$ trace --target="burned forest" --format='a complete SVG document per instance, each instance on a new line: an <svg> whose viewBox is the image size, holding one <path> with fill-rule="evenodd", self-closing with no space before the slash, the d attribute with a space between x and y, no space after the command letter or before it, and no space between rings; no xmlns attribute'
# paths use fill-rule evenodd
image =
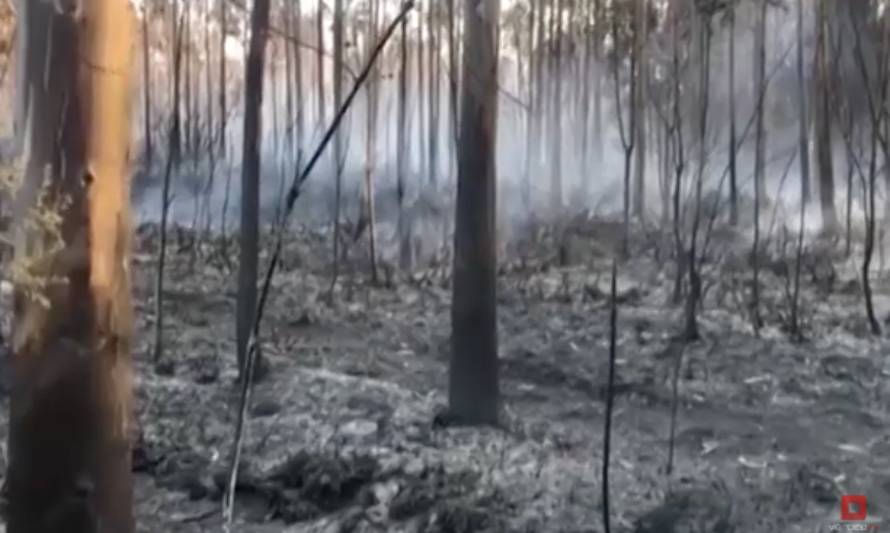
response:
<svg viewBox="0 0 890 533"><path fill-rule="evenodd" d="M890 527L890 0L8 0L0 7L0 270L0 532L15 533L532 533L681 533L881 531Z"/></svg>

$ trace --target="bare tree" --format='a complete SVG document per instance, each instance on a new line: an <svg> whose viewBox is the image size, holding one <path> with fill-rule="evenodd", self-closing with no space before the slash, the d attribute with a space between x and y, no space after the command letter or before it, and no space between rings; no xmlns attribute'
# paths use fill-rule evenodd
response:
<svg viewBox="0 0 890 533"><path fill-rule="evenodd" d="M451 137L452 154L456 154L457 150L458 136L458 63L456 25L457 14L455 7L455 0L447 0L448 32L449 76L449 117ZM453 175L456 162L456 156L452 155L449 159L449 173Z"/></svg>
<svg viewBox="0 0 890 533"><path fill-rule="evenodd" d="M631 207L630 203L631 185L631 166L636 138L634 134L636 128L637 110L632 101L628 104L628 123L626 128L621 96L621 79L619 69L620 58L617 50L613 50L612 68L613 73L615 104L620 137L624 152L623 226L622 253L624 257L629 256L629 240ZM629 93L631 101L636 93L637 75L637 56L635 46L630 54L629 77L630 82ZM613 42L619 42L620 36L617 12L612 14L612 32ZM632 34L634 41L639 30L638 25L639 17L632 16L631 28ZM634 1L634 10L639 9L640 3ZM612 10L618 9L613 5Z"/></svg>
<svg viewBox="0 0 890 533"><path fill-rule="evenodd" d="M755 164L754 177L755 181L754 208L754 237L751 256L753 275L751 301L751 319L754 330L758 332L762 325L760 313L760 231L760 217L761 205L765 197L765 161L764 150L765 146L764 103L766 99L766 78L765 74L766 52L766 35L768 0L759 0L758 13L755 41L756 45L755 72L755 90L757 94L755 116Z"/></svg>
<svg viewBox="0 0 890 533"><path fill-rule="evenodd" d="M427 160L428 151L423 148L426 146L423 137L425 130L425 112L426 107L425 88L425 68L426 62L424 52L425 48L424 43L424 31L423 0L417 0L416 9L418 16L418 20L416 38L417 42L416 59L416 85L417 101L416 105L417 113L417 138L418 156L420 175L429 179Z"/></svg>
<svg viewBox="0 0 890 533"><path fill-rule="evenodd" d="M374 176L377 145L377 127L379 111L380 85L380 68L374 67L372 76L366 85L367 95L367 102L365 183L363 204L368 223L369 249L372 283L379 283L376 242L376 225ZM378 37L379 13L379 4L377 0L373 0L369 5L370 12L369 20L367 57L370 58ZM434 160L434 149L431 144L431 161Z"/></svg>
<svg viewBox="0 0 890 533"><path fill-rule="evenodd" d="M163 180L161 198L161 218L159 232L158 263L156 275L155 290L155 319L154 330L153 361L160 371L164 348L163 339L164 309L164 282L167 246L167 226L170 206L173 200L170 189L174 170L178 166L181 155L181 122L179 101L181 84L180 79L182 55L182 23L175 5L171 9L171 22L173 30L173 50L172 113L168 136L168 149Z"/></svg>
<svg viewBox="0 0 890 533"><path fill-rule="evenodd" d="M682 296L684 265L687 256L685 250L682 233L683 215L681 200L686 161L682 106L683 94L681 90L682 86L681 58L679 12L671 12L672 30L671 34L672 44L672 107L672 118L667 126L667 135L669 144L671 148L670 159L673 163L673 171L674 175L672 196L673 228L674 245L677 262L672 300L674 304L679 304Z"/></svg>
<svg viewBox="0 0 890 533"><path fill-rule="evenodd" d="M817 37L815 53L816 85L816 108L814 114L816 137L817 170L819 177L820 203L822 216L823 232L827 234L835 234L838 225L834 202L834 188L832 148L831 122L830 59L828 44L829 37L828 26L828 13L827 0L818 0L817 29Z"/></svg>
<svg viewBox="0 0 890 533"><path fill-rule="evenodd" d="M543 61L540 52L541 45L540 36L536 43L535 36L536 24L538 17L543 18L538 9L541 0L531 0L530 4L528 25L529 31L528 39L529 61L528 67L529 71L527 93L529 105L527 115L524 168L521 194L524 208L529 212L531 208L531 177L533 172L534 156L537 140L537 133L539 117L539 110L537 104L537 94L541 89L538 83L539 79L538 70Z"/></svg>
<svg viewBox="0 0 890 533"><path fill-rule="evenodd" d="M429 67L428 74L429 113L427 147L428 145L429 177L430 183L435 186L439 182L438 141L440 99L440 36L441 25L438 18L438 3L430 3L428 11L428 33L429 41L427 50L429 55L428 63Z"/></svg>
<svg viewBox="0 0 890 533"><path fill-rule="evenodd" d="M408 224L405 219L404 204L406 188L406 179L408 156L407 137L407 79L408 75L407 16L402 21L400 27L400 63L398 83L397 136L397 198L399 211L398 216L399 265L401 269L406 270L411 269L410 241Z"/></svg>
<svg viewBox="0 0 890 533"><path fill-rule="evenodd" d="M320 126L324 124L325 116L325 92L324 59L325 48L324 31L324 0L318 0L317 6L316 23L316 30L318 43L316 61L317 59L317 101L318 105L317 110L317 124Z"/></svg>
<svg viewBox="0 0 890 533"><path fill-rule="evenodd" d="M257 304L257 290L259 239L259 200L261 159L259 150L262 128L261 114L263 95L263 78L270 7L270 0L255 0L251 15L251 33L245 72L245 105L241 187L241 212L237 310L237 349L239 378L243 378L244 364ZM263 372L254 372L255 376L260 377ZM257 365L258 370L263 366Z"/></svg>
<svg viewBox="0 0 890 533"><path fill-rule="evenodd" d="M184 150L185 154L194 160L193 131L194 120L193 115L192 80L192 55L191 8L192 2L182 4L182 17L181 21L183 34L180 52L183 56L183 61L184 71L182 80L183 84L184 115L183 132Z"/></svg>
<svg viewBox="0 0 890 533"><path fill-rule="evenodd" d="M885 122L888 118L887 114L889 73L888 68L888 48L890 48L890 22L886 16L882 23L881 44L872 61L866 57L861 34L870 30L861 24L853 9L848 7L847 11L852 22L854 38L854 52L865 90L870 122L869 161L866 185L865 219L866 227L863 260L861 274L866 314L872 334L881 335L881 328L875 314L871 284L871 264L875 245L877 169L878 149L880 144L886 162L890 153L890 141L883 135Z"/></svg>
<svg viewBox="0 0 890 533"><path fill-rule="evenodd" d="M563 34L564 0L555 0L555 5L551 16L553 49L552 58L552 81L551 100L550 163L551 188L550 193L550 211L552 216L557 216L562 210L564 202L562 167L562 130L563 126L562 115L562 84L564 75L563 58Z"/></svg>
<svg viewBox="0 0 890 533"><path fill-rule="evenodd" d="M807 114L807 95L805 73L804 48L804 15L803 0L797 0L797 64L798 86L799 132L799 157L802 203L808 203L810 199L809 141L808 134L809 126Z"/></svg>
<svg viewBox="0 0 890 533"><path fill-rule="evenodd" d="M737 7L734 1L728 6L729 57L728 61L729 125L729 182L730 192L729 196L730 206L730 223L733 227L738 224L738 188L737 165L737 137L735 76L736 54L735 50L736 44L736 15Z"/></svg>
<svg viewBox="0 0 890 533"><path fill-rule="evenodd" d="M226 95L227 91L226 56L227 18L226 0L218 0L219 4L219 22L220 26L219 57L219 112L220 116L219 125L219 153L225 159L227 145L226 136L227 116L227 102Z"/></svg>
<svg viewBox="0 0 890 533"><path fill-rule="evenodd" d="M594 41L594 33L592 28L593 12L593 1L587 0L584 5L581 24L583 40L583 48L580 73L581 78L579 86L580 111L579 115L581 152L581 193L585 203L589 200L590 192L590 176L585 175L589 166L590 106L591 108L590 87L592 72Z"/></svg>
<svg viewBox="0 0 890 533"><path fill-rule="evenodd" d="M496 302L496 165L495 156L497 121L498 61L498 28L499 0L465 0L466 25L462 82L461 126L458 168L458 183L454 245L451 353L449 380L449 415L457 422L467 424L488 424L498 422L499 401Z"/></svg>
<svg viewBox="0 0 890 533"><path fill-rule="evenodd" d="M333 270L329 295L332 302L334 292L339 275L340 261L340 244L341 212L344 151L342 131L338 129L334 135L334 146L333 161L335 172L335 206L333 234ZM334 65L333 70L334 96L334 108L338 110L342 107L342 92L344 56L344 30L343 25L344 9L343 0L335 0L333 32Z"/></svg>
<svg viewBox="0 0 890 533"><path fill-rule="evenodd" d="M702 191L708 151L707 142L707 128L710 97L711 13L712 5L700 4L698 11L695 15L699 20L697 26L698 51L697 55L699 76L698 95L699 108L697 112L698 158L696 171L694 212L687 261L689 289L686 301L685 339L690 341L699 339L697 320L697 309L701 296L701 279L697 267L697 243L701 214Z"/></svg>
<svg viewBox="0 0 890 533"><path fill-rule="evenodd" d="M648 100L648 77L649 65L647 45L649 4L647 0L637 0L639 4L636 14L637 20L634 41L634 53L638 59L636 90L631 104L636 108L635 114L636 120L632 134L636 136L636 159L634 173L633 214L640 218L644 217L645 202L646 148L646 104Z"/></svg>
<svg viewBox="0 0 890 533"><path fill-rule="evenodd" d="M292 43L294 56L294 62L296 97L296 139L298 162L298 166L302 166L303 153L305 140L305 104L307 101L304 96L303 75L303 55L301 50L303 18L301 8L301 2L295 2L294 6L295 10L295 22L294 39Z"/></svg>

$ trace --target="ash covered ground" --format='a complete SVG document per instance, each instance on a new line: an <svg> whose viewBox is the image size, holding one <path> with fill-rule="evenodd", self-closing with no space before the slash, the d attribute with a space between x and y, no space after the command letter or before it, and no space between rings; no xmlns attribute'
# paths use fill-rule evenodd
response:
<svg viewBox="0 0 890 533"><path fill-rule="evenodd" d="M330 301L330 234L298 227L288 235L282 271L275 277L264 323L262 349L271 371L254 389L237 494L235 532L603 532L601 471L607 373L611 253L622 233L618 222L582 215L560 223L562 238L550 226L529 226L501 250L498 299L503 428L439 428L433 421L446 402L450 323L448 257L435 258L407 276L383 268L386 284L370 284L363 243L354 246ZM635 229L630 259L619 268L617 366L610 480L613 531L645 533L756 531L816 531L838 515L840 494L867 494L870 517L890 516L890 341L868 335L856 263L835 252L843 245L808 242L803 260L801 303L805 340L794 343L786 331L794 246L782 246L775 237L765 248L761 280L764 327L756 336L748 321L749 243L744 236L717 226L703 270L704 306L700 319L701 340L686 345L676 338L682 324L682 306L672 306L673 270L669 236ZM137 233L133 264L137 333L134 344L139 435L134 453L138 530L147 533L221 531L221 500L234 432L237 402L234 326L236 245L210 240L195 248L189 231L173 229L167 277L164 373L158 373L150 357L157 226L143 225ZM881 273L873 281L880 320L890 317L890 277ZM675 377L678 397L673 472L667 472Z"/></svg>

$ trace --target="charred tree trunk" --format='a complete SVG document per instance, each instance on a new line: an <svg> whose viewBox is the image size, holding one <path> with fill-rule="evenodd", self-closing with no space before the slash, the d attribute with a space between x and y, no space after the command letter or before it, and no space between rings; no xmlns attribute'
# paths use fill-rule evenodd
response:
<svg viewBox="0 0 890 533"><path fill-rule="evenodd" d="M603 84L604 77L602 73L603 58L602 49L602 35L601 22L603 13L602 0L594 0L594 8L595 26L593 30L595 34L594 50L594 54L597 65L594 74L593 103L593 121L594 155L597 165L601 168L604 164L604 145L602 104Z"/></svg>
<svg viewBox="0 0 890 533"><path fill-rule="evenodd" d="M407 83L408 71L407 22L408 16L401 21L400 34L400 64L398 84L397 131L397 187L398 215L397 228L399 252L399 265L402 270L409 270L411 266L410 241L409 230L406 218L404 205L406 189L406 179L408 155L407 144Z"/></svg>
<svg viewBox="0 0 890 533"><path fill-rule="evenodd" d="M458 60L456 41L456 21L457 15L455 7L455 0L447 0L448 14L448 32L449 76L449 112L452 154L449 158L449 175L453 177L455 169L458 140Z"/></svg>
<svg viewBox="0 0 890 533"><path fill-rule="evenodd" d="M729 105L729 175L730 225L734 226L738 225L738 186L737 163L737 132L736 119L735 60L735 44L736 35L735 30L736 8L733 4L729 8L729 67L728 81Z"/></svg>
<svg viewBox="0 0 890 533"><path fill-rule="evenodd" d="M751 303L751 317L753 329L758 332L761 326L760 309L760 282L759 278L760 268L760 212L765 193L765 162L764 151L765 147L764 104L766 97L765 77L766 45L767 0L759 0L756 35L755 92L758 96L756 100L755 135L755 183L754 206L754 238L751 256L753 273Z"/></svg>
<svg viewBox="0 0 890 533"><path fill-rule="evenodd" d="M613 76L615 95L615 105L620 137L624 152L623 193L623 235L621 247L621 255L626 259L629 255L630 224L631 204L631 166L636 139L635 133L636 125L636 107L633 102L638 78L637 73L637 56L635 47L631 53L629 71L630 86L629 88L630 102L625 104L628 109L628 120L625 126L625 122L621 96L621 82L619 72L619 58L613 53ZM613 40L617 41L619 37L618 23L613 15L612 27ZM634 15L632 24L634 41L639 30L638 24L639 18ZM639 9L639 2L634 2L635 9Z"/></svg>
<svg viewBox="0 0 890 533"><path fill-rule="evenodd" d="M462 83L461 128L458 172L458 185L454 245L452 323L452 349L449 378L449 413L455 421L466 424L497 424L499 404L496 298L496 172L495 150L497 134L498 30L499 0L465 0L466 25Z"/></svg>
<svg viewBox="0 0 890 533"><path fill-rule="evenodd" d="M183 78L185 122L183 126L185 155L194 158L193 133L193 127L194 119L193 115L192 82L192 55L191 50L192 46L191 23L191 3L184 3L182 7L183 9L182 19L183 29L183 43L181 46L181 52L184 56L184 80Z"/></svg>
<svg viewBox="0 0 890 533"><path fill-rule="evenodd" d="M523 206L528 213L531 209L531 179L534 161L533 154L536 141L537 116L538 112L536 104L536 92L540 90L537 84L537 70L540 59L536 46L535 37L536 22L538 14L538 4L537 0L531 0L530 4L528 45L529 52L528 75L528 90L527 94L529 105L527 116L525 148L524 172L522 178L522 196ZM540 40L536 44L540 48Z"/></svg>
<svg viewBox="0 0 890 533"><path fill-rule="evenodd" d="M160 365L164 351L163 338L164 310L163 306L164 294L164 283L167 241L167 226L169 211L172 200L170 193L171 183L174 170L178 165L181 157L181 125L180 108L178 104L180 98L182 49L182 27L175 7L172 11L173 37L173 69L172 114L168 138L168 150L162 187L161 206L161 218L159 232L158 263L156 275L155 292L155 314L153 356L153 361L156 366Z"/></svg>
<svg viewBox="0 0 890 533"><path fill-rule="evenodd" d="M329 295L333 303L333 295L339 275L340 261L340 230L341 218L343 154L343 140L342 133L339 128L334 135L334 145L335 193L335 206L333 236L333 267L332 278ZM335 0L333 33L334 63L333 69L334 97L334 108L339 110L342 103L342 80L344 53L343 0Z"/></svg>
<svg viewBox="0 0 890 533"><path fill-rule="evenodd" d="M697 114L698 122L698 156L695 187L695 202L693 220L690 238L689 254L687 260L689 291L687 295L685 313L685 340L690 341L697 340L699 336L697 317L698 304L701 298L701 279L698 269L697 244L701 213L702 192L705 170L707 163L707 124L710 99L710 51L711 41L710 16L704 12L700 12L694 15L702 19L699 25L698 45L699 77L698 99L700 107Z"/></svg>
<svg viewBox="0 0 890 533"><path fill-rule="evenodd" d="M257 306L257 278L258 274L259 234L260 148L262 127L263 78L270 6L269 0L255 0L251 16L251 30L245 77L245 103L242 174L241 179L241 213L237 311L237 348L239 379L244 377L244 366ZM258 358L256 369L263 368ZM255 372L253 376L260 377L261 372Z"/></svg>
<svg viewBox="0 0 890 533"><path fill-rule="evenodd" d="M422 11L423 0L417 0L416 12L418 13L417 37L417 76L416 80L417 86L416 90L417 94L417 137L419 173L422 181L429 178L426 155L429 153L424 149L425 145L423 137L425 129L425 122L424 118L425 114L425 73L424 65L426 64L424 52L425 48L424 43L424 34L423 29L424 23L424 19Z"/></svg>
<svg viewBox="0 0 890 533"><path fill-rule="evenodd" d="M805 75L804 52L804 31L803 0L797 0L797 64L798 86L799 126L799 153L801 188L801 201L805 204L810 201L809 143L808 132L809 124L807 114L807 95Z"/></svg>
<svg viewBox="0 0 890 533"><path fill-rule="evenodd" d="M682 105L680 55L681 57L679 17L672 13L672 119L668 133L674 174L672 197L673 223L673 235L677 264L675 272L675 280L672 300L675 305L679 305L681 301L683 284L683 277L685 257L682 231L683 219L683 213L681 209L681 201L683 177L686 162L682 116Z"/></svg>
<svg viewBox="0 0 890 533"><path fill-rule="evenodd" d="M297 166L298 172L302 164L303 147L305 141L304 137L305 131L305 116L304 109L306 101L304 97L303 86L303 67L302 52L300 46L302 35L302 27L303 23L301 7L301 2L294 2L295 18L294 40L292 44L294 57L294 71L295 77L294 82L296 93L296 127Z"/></svg>
<svg viewBox="0 0 890 533"><path fill-rule="evenodd" d="M325 117L325 94L324 71L324 53L325 49L324 30L324 0L318 0L318 8L316 22L316 27L318 44L317 55L317 105L317 124L323 129Z"/></svg>
<svg viewBox="0 0 890 533"><path fill-rule="evenodd" d="M556 4L552 14L552 26L554 30L551 36L554 42L553 48L552 71L553 80L551 110L551 130L550 134L551 142L550 153L551 173L550 206L551 216L556 217L561 213L564 203L562 167L562 108L563 52L563 14L564 0L556 0Z"/></svg>
<svg viewBox="0 0 890 533"><path fill-rule="evenodd" d="M636 107L635 113L637 118L633 133L636 137L636 159L634 173L633 214L640 219L644 218L645 200L646 153L646 115L645 110L648 97L647 93L648 83L648 55L647 50L648 16L648 2L644 0L639 0L637 28L635 39L635 47L638 60L637 75L638 79L636 85L637 89L632 105Z"/></svg>
<svg viewBox="0 0 890 533"><path fill-rule="evenodd" d="M219 0L219 16L220 28L219 57L219 112L220 116L219 127L219 152L221 157L225 158L227 145L226 137L227 117L228 119L227 110L226 92L227 87L226 70L226 64L227 60L225 51L227 18L226 7L227 0Z"/></svg>
<svg viewBox="0 0 890 533"><path fill-rule="evenodd" d="M836 232L838 223L834 202L834 186L831 127L831 106L830 73L828 41L828 17L826 0L818 0L817 36L815 66L816 72L816 111L814 115L816 130L817 171L819 176L820 202L823 232L830 235Z"/></svg>
<svg viewBox="0 0 890 533"><path fill-rule="evenodd" d="M379 282L376 244L375 195L374 181L379 94L380 72L378 68L374 67L367 84L367 117L365 183L364 192L364 207L368 221L369 243L369 251L371 270L371 278L374 285ZM375 0L370 5L371 10L367 59L369 62L373 53L373 49L376 44L378 31L379 3ZM431 161L434 154L434 148L431 144ZM435 135L431 135L431 142L433 144Z"/></svg>
<svg viewBox="0 0 890 533"><path fill-rule="evenodd" d="M584 14L582 26L584 44L581 68L581 82L579 86L580 112L581 163L580 168L581 194L585 206L590 200L590 176L588 172L589 165L590 123L590 85L592 73L594 35L590 25L593 17L592 8L592 2L588 0L584 8Z"/></svg>
<svg viewBox="0 0 890 533"><path fill-rule="evenodd" d="M440 63L439 59L440 35L436 12L436 3L430 3L428 14L428 30L429 44L428 49L429 57L428 90L429 100L428 145L429 177L430 183L435 187L438 183L439 166L438 161L439 95L439 81Z"/></svg>

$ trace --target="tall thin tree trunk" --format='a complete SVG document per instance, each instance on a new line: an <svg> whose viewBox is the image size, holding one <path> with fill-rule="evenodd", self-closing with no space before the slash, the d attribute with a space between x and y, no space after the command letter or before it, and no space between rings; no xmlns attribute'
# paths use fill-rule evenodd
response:
<svg viewBox="0 0 890 533"><path fill-rule="evenodd" d="M699 35L695 36L699 41L699 79L698 96L699 103L698 118L698 158L696 172L694 213L690 239L689 253L687 259L689 290L687 296L685 314L685 339L690 341L699 339L697 319L698 304L701 297L701 279L698 271L697 244L701 213L702 191L705 171L707 164L707 124L710 99L710 50L711 42L710 15L699 11L695 16L702 19L699 25Z"/></svg>
<svg viewBox="0 0 890 533"><path fill-rule="evenodd" d="M592 71L594 35L590 27L592 16L592 0L587 0L585 5L582 29L583 29L584 45L582 59L581 82L579 86L579 97L581 106L579 119L581 131L581 154L580 158L581 166L579 178L581 182L581 194L584 206L590 201L590 182L591 176L589 170L590 100L590 86Z"/></svg>
<svg viewBox="0 0 890 533"><path fill-rule="evenodd" d="M155 287L155 314L153 356L153 362L158 366L161 362L164 350L163 337L164 311L163 307L164 295L164 283L167 241L167 226L170 206L172 201L170 192L173 173L179 163L181 152L181 122L179 101L180 97L182 50L182 27L175 6L172 10L173 36L173 47L172 114L168 138L168 152L162 187L161 204L161 218L159 232L158 262Z"/></svg>
<svg viewBox="0 0 890 533"><path fill-rule="evenodd" d="M212 0L206 0L205 9L204 48L205 52L204 65L206 70L205 75L205 86L206 124L206 132L207 137L206 142L207 150L211 155L215 150L215 144L213 138L215 119L214 112L212 55L210 22L212 19Z"/></svg>
<svg viewBox="0 0 890 533"><path fill-rule="evenodd" d="M369 225L369 251L371 267L371 277L374 284L379 282L377 259L376 240L375 202L374 176L375 167L377 124L380 75L379 70L375 68L372 72L373 79L368 79L367 90L367 134L364 201ZM370 7L371 11L370 19L368 57L369 61L376 43L378 31L378 15L379 3L374 0Z"/></svg>
<svg viewBox="0 0 890 533"><path fill-rule="evenodd" d="M595 36L594 51L594 57L597 64L594 73L593 98L593 126L594 148L594 157L598 167L604 166L604 146L602 102L603 98L603 83L604 77L602 73L603 58L602 47L601 29L604 8L602 6L602 0L594 0L594 27L593 32Z"/></svg>
<svg viewBox="0 0 890 533"><path fill-rule="evenodd" d="M628 122L625 124L621 95L621 85L619 73L619 60L617 56L612 58L615 104L620 137L624 152L623 193L623 234L621 248L621 255L626 258L629 256L630 224L631 207L630 203L631 187L631 165L636 139L635 133L636 123L636 107L633 100L636 93L637 76L637 54L635 48L631 54L629 70L630 75L629 100L625 105L628 109ZM618 21L612 20L613 39L618 40ZM638 25L639 17L633 16L633 23L634 40L639 29ZM634 2L635 9L639 9L639 2Z"/></svg>
<svg viewBox="0 0 890 533"><path fill-rule="evenodd" d="M551 165L550 169L551 177L550 204L551 216L557 216L563 209L564 201L562 167L562 107L563 53L563 14L564 0L556 0L556 5L552 15L552 27L554 31L551 36L554 41L554 47L552 65L553 86L552 90L551 117Z"/></svg>
<svg viewBox="0 0 890 533"><path fill-rule="evenodd" d="M530 213L531 205L531 178L533 171L533 153L536 140L535 136L537 109L536 103L537 81L537 70L540 59L536 46L540 47L540 42L535 43L535 30L538 13L537 9L538 1L532 0L530 4L528 42L529 57L528 72L528 89L527 96L529 104L527 116L524 165L521 190L523 205L526 211Z"/></svg>
<svg viewBox="0 0 890 533"><path fill-rule="evenodd" d="M417 40L417 107L417 134L419 158L419 174L429 180L429 176L427 164L427 157L428 153L424 148L426 145L423 138L425 127L425 122L424 118L425 112L425 71L424 66L427 62L424 53L425 48L424 43L424 19L422 10L423 4L423 0L417 0L416 12L418 13Z"/></svg>
<svg viewBox="0 0 890 533"><path fill-rule="evenodd" d="M245 105L241 186L241 213L237 313L237 347L239 378L243 380L248 344L254 323L257 303L257 286L259 243L259 206L262 122L263 78L270 6L269 0L255 0L251 16L251 30L247 61L245 67ZM261 377L262 372L256 372L254 376Z"/></svg>
<svg viewBox="0 0 890 533"><path fill-rule="evenodd" d="M729 110L729 140L728 155L729 159L730 215L730 226L736 226L739 220L738 197L737 152L736 101L735 76L735 69L736 60L735 45L736 35L735 30L736 8L734 4L728 7L729 13L729 72L728 76Z"/></svg>
<svg viewBox="0 0 890 533"><path fill-rule="evenodd" d="M465 8L466 24L462 84L461 125L453 273L451 356L449 374L449 413L456 422L467 424L496 424L499 418L498 353L496 303L496 166L498 64L498 32L499 0L491 0L481 3L476 0L466 0Z"/></svg>
<svg viewBox="0 0 890 533"><path fill-rule="evenodd" d="M680 36L679 17L674 13L670 14L672 29L672 120L668 137L672 147L671 153L674 166L674 174L672 198L673 222L673 234L677 265L672 300L675 305L679 304L682 296L684 264L685 258L683 238L681 228L683 221L683 214L681 207L682 180L685 169L685 150L683 133L682 106L680 55Z"/></svg>
<svg viewBox="0 0 890 533"><path fill-rule="evenodd" d="M765 192L765 169L764 146L765 141L764 114L764 102L766 98L765 77L767 5L767 0L759 0L757 27L756 31L755 92L758 96L756 100L755 167L754 222L754 238L752 252L753 283L752 288L752 324L755 331L759 331L761 325L759 296L760 292L759 272L760 268L760 211Z"/></svg>
<svg viewBox="0 0 890 533"><path fill-rule="evenodd" d="M221 157L225 158L227 145L226 136L227 116L227 107L226 96L227 88L226 67L227 59L225 47L227 31L226 0L219 0L219 21L220 25L219 60L219 112L220 116L219 127L219 152Z"/></svg>
<svg viewBox="0 0 890 533"><path fill-rule="evenodd" d="M329 293L332 302L339 274L340 264L340 236L341 213L344 150L342 133L339 128L334 135L334 147L335 191L335 206L333 234L333 267L332 278ZM342 81L344 54L343 0L335 0L333 27L333 44L334 58L333 73L334 95L334 109L339 110L342 104Z"/></svg>
<svg viewBox="0 0 890 533"><path fill-rule="evenodd" d="M194 116L193 118L192 77L192 56L191 3L183 3L183 31L184 35L183 39L182 52L184 55L184 76L183 83L184 93L185 121L183 126L185 153L189 156L193 158L195 153L194 145L193 132Z"/></svg>
<svg viewBox="0 0 890 533"><path fill-rule="evenodd" d="M284 80L285 94L285 118L284 123L287 154L285 161L290 161L294 154L294 125L295 121L294 117L293 64L293 58L292 49L287 40L282 40L282 46L285 58L285 76ZM285 26L285 33L289 36L293 36L293 5L288 3L283 6L283 15Z"/></svg>
<svg viewBox="0 0 890 533"><path fill-rule="evenodd" d="M456 40L456 20L457 14L455 8L455 0L447 0L448 16L448 29L449 79L449 117L451 137L450 142L452 155L449 159L449 174L453 175L455 171L458 140L458 58Z"/></svg>
<svg viewBox="0 0 890 533"><path fill-rule="evenodd" d="M306 101L304 97L303 80L303 71L302 52L300 46L302 35L302 29L303 21L302 19L301 2L294 3L296 21L295 23L293 47L296 96L296 143L298 154L298 168L302 163L302 152L305 141L304 137L305 133L305 114L304 109Z"/></svg>
<svg viewBox="0 0 890 533"><path fill-rule="evenodd" d="M810 183L809 150L807 107L807 95L805 75L804 52L804 40L803 36L804 30L803 0L797 0L797 64L798 86L799 126L799 156L801 187L801 200L804 204L810 202Z"/></svg>
<svg viewBox="0 0 890 533"><path fill-rule="evenodd" d="M822 231L827 234L834 234L837 229L837 218L834 202L834 187L831 124L831 100L829 74L828 25L827 0L818 0L816 58L815 62L817 91L817 107L814 117L816 124L816 137L817 169L819 177L820 204L822 216Z"/></svg>
<svg viewBox="0 0 890 533"><path fill-rule="evenodd" d="M317 124L322 128L325 120L325 103L324 58L325 45L324 34L324 19L323 15L324 9L324 0L318 0L317 8L316 27L318 43L317 58L317 99L318 104L317 113Z"/></svg>
<svg viewBox="0 0 890 533"><path fill-rule="evenodd" d="M638 19L635 40L636 52L638 59L637 92L631 105L635 106L637 118L633 135L636 135L636 157L634 178L633 209L633 214L640 218L644 218L645 200L645 185L647 150L646 145L646 115L645 110L647 105L648 73L649 67L647 45L648 23L648 0L638 0L640 4L637 8L637 15Z"/></svg>
<svg viewBox="0 0 890 533"><path fill-rule="evenodd" d="M209 160L209 167L208 176L204 192L203 212L204 216L204 238L208 237L210 232L212 223L211 200L215 184L216 160L216 144L213 140L215 119L214 112L212 55L211 42L210 21L212 17L212 0L207 0L205 7L205 20L204 39L206 78L205 77L206 90L205 99L207 119L206 130L207 134L206 147Z"/></svg>
<svg viewBox="0 0 890 533"><path fill-rule="evenodd" d="M543 166L543 156L545 152L542 139L545 126L543 122L544 118L547 89L546 77L549 59L551 58L545 32L547 15L545 0L537 0L538 9L537 46L536 52L537 58L537 70L534 83L536 88L534 106L534 141L531 151L531 161L530 166L532 175L537 175ZM530 207L534 206L535 198L531 197L529 203Z"/></svg>
<svg viewBox="0 0 890 533"><path fill-rule="evenodd" d="M398 82L397 135L397 187L398 215L397 228L399 252L399 267L404 270L411 269L410 243L409 230L405 214L405 209L404 205L406 189L406 179L408 155L407 150L407 79L408 75L407 16L402 21L400 29L400 65Z"/></svg>

